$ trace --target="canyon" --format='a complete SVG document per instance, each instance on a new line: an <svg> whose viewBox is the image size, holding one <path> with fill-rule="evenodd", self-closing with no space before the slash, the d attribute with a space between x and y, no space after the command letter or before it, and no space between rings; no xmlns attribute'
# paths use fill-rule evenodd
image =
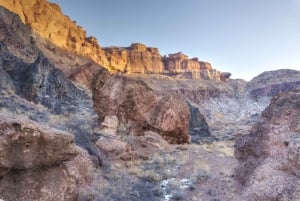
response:
<svg viewBox="0 0 300 201"><path fill-rule="evenodd" d="M264 72L248 82L241 79L230 79L231 73L218 71L207 62L201 61L197 58L190 58L182 52L161 56L158 49L139 43L132 44L128 47L101 47L96 38L87 36L83 28L62 13L58 5L42 0L25 1L21 0L8 1L0 0L0 199L7 201L24 200L56 201L61 200L129 200L133 201L144 200L150 201L191 200L297 200L300 191L297 187L298 169L298 145L300 106L300 71L288 69Z"/></svg>

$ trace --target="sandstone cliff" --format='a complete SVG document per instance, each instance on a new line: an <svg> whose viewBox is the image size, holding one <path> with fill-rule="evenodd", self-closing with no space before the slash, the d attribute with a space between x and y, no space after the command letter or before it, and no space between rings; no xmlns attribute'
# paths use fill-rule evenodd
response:
<svg viewBox="0 0 300 201"><path fill-rule="evenodd" d="M19 15L23 23L29 26L36 32L44 38L50 41L57 46L78 54L86 56L90 58L99 64L108 67L108 63L105 55L103 51L99 45L96 38L92 37L87 37L84 29L79 26L67 16L62 13L58 5L51 3L46 0L36 0L32 1L26 0L13 0L15 1L0 0L0 4L8 9L13 12Z"/></svg>
<svg viewBox="0 0 300 201"><path fill-rule="evenodd" d="M201 79L208 80L223 81L227 81L231 75L230 73L222 73L212 68L211 64L207 62L199 61L198 58L193 58L191 59L186 55L180 52L166 56L161 56L157 48L147 47L143 44L136 43L128 47L110 47L104 48L107 57L110 64L110 69L121 72L143 74L160 74L165 75L176 78L189 79L199 80Z"/></svg>
<svg viewBox="0 0 300 201"><path fill-rule="evenodd" d="M211 64L207 62L200 61L196 58L189 59L188 56L180 52L174 54L170 54L163 59L165 68L165 73L168 75L174 75L180 78L195 79L215 80L220 81L226 81L230 76L230 74L223 74L220 72L212 68Z"/></svg>
<svg viewBox="0 0 300 201"><path fill-rule="evenodd" d="M101 48L95 37L87 37L85 31L67 16L62 13L58 5L42 0L34 0L30 1L18 0L12 1L0 0L0 5L19 15L23 23L27 25L38 34L37 38L47 39L39 45L42 52L48 56L54 63L64 65L62 58L70 53L65 53L46 43L49 41L58 47L68 51L91 59L98 64L113 72L149 74L163 74L178 78L191 79L201 79L222 81L226 81L230 77L230 73L222 73L212 68L210 64L206 62L200 61L196 58L190 59L185 55L181 53L170 54L168 57L162 57L157 48L147 47L142 44L136 43L127 48L115 47ZM70 61L69 64L74 67L83 66L87 65L79 61L79 57L74 62ZM70 70L63 71L69 76ZM84 83L85 85L90 86L90 83ZM69 60L67 57L63 60Z"/></svg>
<svg viewBox="0 0 300 201"><path fill-rule="evenodd" d="M163 65L161 57L157 48L149 48L142 44L134 43L130 47L125 48L113 47L108 48L104 48L108 59L110 63L111 68L121 72L134 73L154 73L158 74L163 73Z"/></svg>

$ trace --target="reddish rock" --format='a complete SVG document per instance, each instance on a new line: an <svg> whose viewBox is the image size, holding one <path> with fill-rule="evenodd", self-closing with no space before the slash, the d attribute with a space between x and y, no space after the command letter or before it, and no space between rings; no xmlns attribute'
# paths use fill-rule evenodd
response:
<svg viewBox="0 0 300 201"><path fill-rule="evenodd" d="M110 63L110 69L115 69L113 70L129 73L154 73L159 74L163 72L163 67L162 58L159 53L157 48L149 48L142 44L136 43L126 48L112 47L108 48L104 48L107 57Z"/></svg>
<svg viewBox="0 0 300 201"><path fill-rule="evenodd" d="M180 52L173 54L169 54L168 57L164 57L164 62L166 73L172 75L181 75L181 78L190 79L196 79L215 80L220 81L221 79L221 72L218 71L212 68L211 64L207 62L200 61L196 58L189 59L188 56Z"/></svg>
<svg viewBox="0 0 300 201"><path fill-rule="evenodd" d="M189 142L190 138L188 133L189 125L189 108L185 102L171 96L162 96L156 95L148 85L142 81L120 76L114 76L110 78L106 75L99 73L95 80L93 87L93 97L95 109L99 116L101 122L108 116L116 116L118 119L118 131L127 133L131 133L135 135L144 135L144 131L155 131L170 143L184 143Z"/></svg>
<svg viewBox="0 0 300 201"><path fill-rule="evenodd" d="M89 62L77 68L68 78L83 86L89 89L91 89L94 76L100 71L107 70L100 67L100 66L95 63L91 62Z"/></svg>

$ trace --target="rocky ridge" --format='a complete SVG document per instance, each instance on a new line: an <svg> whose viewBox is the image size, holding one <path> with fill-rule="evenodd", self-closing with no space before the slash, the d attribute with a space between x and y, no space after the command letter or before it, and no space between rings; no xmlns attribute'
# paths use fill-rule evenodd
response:
<svg viewBox="0 0 300 201"><path fill-rule="evenodd" d="M283 69L279 72L280 71L268 71L261 74L252 79L246 86L249 92L250 96L254 98L264 96L273 96L281 92L288 91L296 89L300 89L300 83L299 79L300 75L300 72L296 70Z"/></svg>

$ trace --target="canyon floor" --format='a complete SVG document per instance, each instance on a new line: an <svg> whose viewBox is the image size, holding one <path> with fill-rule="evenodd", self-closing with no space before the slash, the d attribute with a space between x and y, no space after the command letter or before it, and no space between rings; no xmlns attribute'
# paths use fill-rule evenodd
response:
<svg viewBox="0 0 300 201"><path fill-rule="evenodd" d="M99 188L107 183L107 191L101 191L93 195L93 189L89 189L83 190L84 196L83 200L90 196L92 200L231 200L236 197L236 183L233 175L237 162L233 156L233 151L232 142L220 142L207 145L193 145L171 146L166 150L160 151L146 156L142 155L140 159L132 161L125 161L120 160L108 165L109 167L105 173L99 172L100 175L104 176L108 181L99 180L100 176L94 182L91 188Z"/></svg>

